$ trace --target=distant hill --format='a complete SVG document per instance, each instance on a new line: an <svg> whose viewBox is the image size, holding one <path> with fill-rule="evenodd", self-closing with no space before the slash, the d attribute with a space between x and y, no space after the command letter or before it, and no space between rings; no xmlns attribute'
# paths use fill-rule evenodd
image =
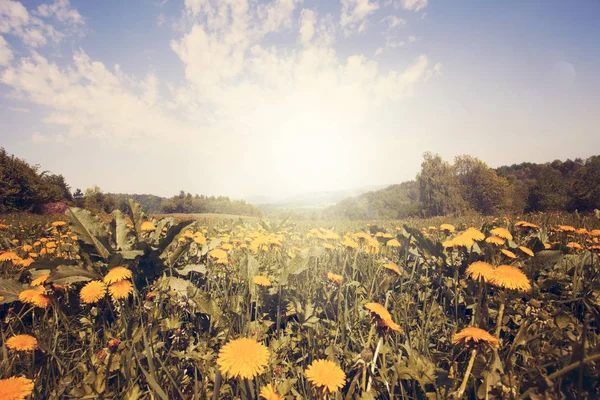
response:
<svg viewBox="0 0 600 400"><path fill-rule="evenodd" d="M299 210L309 211L312 210L321 210L333 205L342 200L349 197L357 196L364 193L385 187L385 185L373 185L359 188L343 190L316 192L300 194L282 200L262 203L251 202L266 211L276 211ZM257 196L256 200L260 199Z"/></svg>
<svg viewBox="0 0 600 400"><path fill-rule="evenodd" d="M396 219L405 218L417 214L419 210L418 206L419 192L416 181L408 181L400 184L392 185L378 190L372 191L344 199L322 211L322 216L326 219L352 219L356 220L385 219Z"/></svg>

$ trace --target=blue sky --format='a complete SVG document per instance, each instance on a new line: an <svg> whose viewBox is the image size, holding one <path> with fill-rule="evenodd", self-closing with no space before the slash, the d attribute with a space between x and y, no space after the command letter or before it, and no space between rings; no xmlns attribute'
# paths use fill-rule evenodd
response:
<svg viewBox="0 0 600 400"><path fill-rule="evenodd" d="M291 0L261 1L230 0L144 1L24 1L0 0L0 145L29 162L65 176L74 189L98 185L105 191L171 195L182 189L195 193L245 197L263 195L278 198L300 193L394 183L415 178L424 151L440 153L448 162L461 153L477 156L493 167L525 161L541 162L593 155L600 147L600 100L599 1L528 1L344 0L338 1Z"/></svg>

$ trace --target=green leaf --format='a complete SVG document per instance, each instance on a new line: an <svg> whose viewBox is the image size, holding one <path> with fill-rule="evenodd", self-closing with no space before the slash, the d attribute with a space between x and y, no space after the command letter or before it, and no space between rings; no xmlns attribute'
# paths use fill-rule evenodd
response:
<svg viewBox="0 0 600 400"><path fill-rule="evenodd" d="M108 240L108 236L106 231L99 220L86 210L78 208L69 208L66 212L66 214L70 220L72 231L76 233L82 241L86 244L94 246L100 257L106 260L110 254L112 249L110 247Z"/></svg>
<svg viewBox="0 0 600 400"><path fill-rule="evenodd" d="M3 299L0 299L0 304L4 304L12 302L18 300L18 295L24 290L28 288L28 285L22 284L16 280L12 279L0 279L0 295Z"/></svg>
<svg viewBox="0 0 600 400"><path fill-rule="evenodd" d="M127 224L122 212L119 210L115 210L112 214L114 218L115 229L115 233L116 251L128 251L132 250L132 246L134 243L130 230L127 226Z"/></svg>
<svg viewBox="0 0 600 400"><path fill-rule="evenodd" d="M171 264L177 260L181 254L189 248L189 241L182 245L178 244L178 239L189 229L193 230L197 223L198 222L194 221L182 229L178 233L160 255L160 259L166 260L167 264Z"/></svg>
<svg viewBox="0 0 600 400"><path fill-rule="evenodd" d="M51 272L50 276L48 281L57 283L63 285L71 284L77 282L88 281L102 278L99 274L94 271L85 268L80 266L61 265Z"/></svg>
<svg viewBox="0 0 600 400"><path fill-rule="evenodd" d="M190 272L196 272L204 274L206 274L207 270L206 271L206 266L202 264L190 264L176 270L179 275L185 276L189 275Z"/></svg>
<svg viewBox="0 0 600 400"><path fill-rule="evenodd" d="M142 235L141 226L144 220L144 215L141 209L141 205L132 199L127 199L130 207L130 216L134 226L138 239L139 241Z"/></svg>

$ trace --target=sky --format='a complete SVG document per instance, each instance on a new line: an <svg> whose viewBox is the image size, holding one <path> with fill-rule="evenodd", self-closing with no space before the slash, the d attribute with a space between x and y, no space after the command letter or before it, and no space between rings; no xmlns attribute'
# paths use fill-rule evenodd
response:
<svg viewBox="0 0 600 400"><path fill-rule="evenodd" d="M493 167L527 161L540 162L598 155L600 144L600 1L352 0L329 1L303 0L186 0L26 1L0 0L0 147L42 168L64 176L73 189L99 185L104 192L173 195L180 191L245 199L256 196L280 199L298 194L397 183L416 178L424 151L437 153L450 162L461 153L478 157Z"/></svg>

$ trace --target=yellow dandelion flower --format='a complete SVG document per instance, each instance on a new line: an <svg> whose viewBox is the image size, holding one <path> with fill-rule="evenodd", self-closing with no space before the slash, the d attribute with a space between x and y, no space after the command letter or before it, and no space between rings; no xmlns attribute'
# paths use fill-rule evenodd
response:
<svg viewBox="0 0 600 400"><path fill-rule="evenodd" d="M478 281L482 279L486 282L490 281L494 273L494 267L490 264L486 262L480 261L476 261L468 266L466 270L466 275L472 279Z"/></svg>
<svg viewBox="0 0 600 400"><path fill-rule="evenodd" d="M442 245L443 247L447 249L447 248L451 248L456 246L453 240L447 240L442 243Z"/></svg>
<svg viewBox="0 0 600 400"><path fill-rule="evenodd" d="M365 304L365 308L366 308L373 313L377 315L380 319L385 320L390 320L392 319L391 315L387 309L382 305L378 303L374 302L369 303Z"/></svg>
<svg viewBox="0 0 600 400"><path fill-rule="evenodd" d="M19 294L19 300L24 303L31 304L37 307L46 308L50 303L50 299L45 293L45 289L42 287L37 287L33 289L27 289L23 291Z"/></svg>
<svg viewBox="0 0 600 400"><path fill-rule="evenodd" d="M494 244L500 246L505 244L506 242L507 241L503 238L499 236L494 236L496 235L492 236L491 236L485 239L485 242L488 243Z"/></svg>
<svg viewBox="0 0 600 400"><path fill-rule="evenodd" d="M392 239L388 241L387 240L386 246L391 247L399 247L401 246L400 242L396 239Z"/></svg>
<svg viewBox="0 0 600 400"><path fill-rule="evenodd" d="M217 248L218 249L214 249L208 252L208 255L213 258L220 259L227 258L227 252L221 249Z"/></svg>
<svg viewBox="0 0 600 400"><path fill-rule="evenodd" d="M575 250L579 250L583 249L583 245L582 247L579 243L573 242L569 242L566 246L570 248Z"/></svg>
<svg viewBox="0 0 600 400"><path fill-rule="evenodd" d="M121 266L117 266L109 270L107 274L104 278L104 283L109 284L121 281L132 278L132 271L125 267Z"/></svg>
<svg viewBox="0 0 600 400"><path fill-rule="evenodd" d="M501 252L506 256L509 258L514 259L518 258L517 257L513 252L505 249L501 249Z"/></svg>
<svg viewBox="0 0 600 400"><path fill-rule="evenodd" d="M100 281L92 281L83 286L80 292L80 298L82 303L90 304L97 302L105 296L107 288L104 282Z"/></svg>
<svg viewBox="0 0 600 400"><path fill-rule="evenodd" d="M28 259L23 259L19 261L18 262L19 265L23 267L28 267L33 263L36 261L32 258L26 258Z"/></svg>
<svg viewBox="0 0 600 400"><path fill-rule="evenodd" d="M267 365L269 358L269 350L261 343L249 338L241 338L231 341L221 348L217 361L217 363L222 374L227 377L238 377L250 379L262 373Z"/></svg>
<svg viewBox="0 0 600 400"><path fill-rule="evenodd" d="M440 225L440 230L446 232L446 233L450 233L454 232L456 228L453 225L445 223Z"/></svg>
<svg viewBox="0 0 600 400"><path fill-rule="evenodd" d="M558 230L564 232L575 232L576 230L573 226L567 225L558 225Z"/></svg>
<svg viewBox="0 0 600 400"><path fill-rule="evenodd" d="M150 221L145 221L141 224L140 229L142 232L146 232L155 231L156 229L155 225Z"/></svg>
<svg viewBox="0 0 600 400"><path fill-rule="evenodd" d="M499 340L486 331L477 327L469 326L454 335L452 339L453 344L457 344L461 343L468 344L476 344L480 342L489 344L491 346L497 348L499 345Z"/></svg>
<svg viewBox="0 0 600 400"><path fill-rule="evenodd" d="M32 336L25 334L20 334L7 339L6 346L10 349L18 351L33 351L39 343L36 338Z"/></svg>
<svg viewBox="0 0 600 400"><path fill-rule="evenodd" d="M34 248L30 245L23 245L22 250L27 253L32 251L33 249Z"/></svg>
<svg viewBox="0 0 600 400"><path fill-rule="evenodd" d="M524 253L532 257L534 256L534 254L532 250L524 246L519 246L518 248Z"/></svg>
<svg viewBox="0 0 600 400"><path fill-rule="evenodd" d="M343 370L334 362L327 360L316 360L309 366L305 372L305 375L308 381L316 388L324 391L325 393L330 394L334 393L344 386L346 380L346 376Z"/></svg>
<svg viewBox="0 0 600 400"><path fill-rule="evenodd" d="M485 239L485 235L479 230L473 227L469 227L463 234L475 241L481 241Z"/></svg>
<svg viewBox="0 0 600 400"><path fill-rule="evenodd" d="M343 276L328 272L327 274L327 278L331 281L338 285L342 285L343 280Z"/></svg>
<svg viewBox="0 0 600 400"><path fill-rule="evenodd" d="M11 251L5 251L7 252L0 253L0 262L4 262L8 261L19 260L21 259L17 254Z"/></svg>
<svg viewBox="0 0 600 400"><path fill-rule="evenodd" d="M508 229L502 227L498 227L493 229L489 232L496 236L500 237L507 240L513 240L513 236L512 235Z"/></svg>
<svg viewBox="0 0 600 400"><path fill-rule="evenodd" d="M453 246L469 247L473 246L475 242L472 237L468 235L467 235L465 231L464 233L458 235L452 239L452 242Z"/></svg>
<svg viewBox="0 0 600 400"><path fill-rule="evenodd" d="M42 274L32 281L30 285L33 286L38 286L42 285L46 282L50 275L48 274Z"/></svg>
<svg viewBox="0 0 600 400"><path fill-rule="evenodd" d="M61 227L66 225L66 222L64 221L56 221L51 224L54 227Z"/></svg>
<svg viewBox="0 0 600 400"><path fill-rule="evenodd" d="M33 393L34 385L33 381L27 378L21 377L12 377L0 380L0 399L5 400L24 400Z"/></svg>
<svg viewBox="0 0 600 400"><path fill-rule="evenodd" d="M397 265L393 263L387 263L383 265L383 267L389 270L394 272L398 275L402 275L402 273Z"/></svg>
<svg viewBox="0 0 600 400"><path fill-rule="evenodd" d="M355 241L348 237L345 237L345 238L341 243L343 246L353 248L355 249L358 248L359 244Z"/></svg>
<svg viewBox="0 0 600 400"><path fill-rule="evenodd" d="M275 386L272 384L268 384L261 389L260 393L260 397L264 398L266 400L284 400L284 397L280 396L276 391Z"/></svg>
<svg viewBox="0 0 600 400"><path fill-rule="evenodd" d="M505 265L500 265L495 269L490 281L496 286L513 290L526 291L531 291L531 285L526 275L517 267Z"/></svg>
<svg viewBox="0 0 600 400"><path fill-rule="evenodd" d="M128 298L131 293L133 293L133 284L128 280L122 280L111 284L108 288L108 292L113 300L124 299Z"/></svg>
<svg viewBox="0 0 600 400"><path fill-rule="evenodd" d="M271 286L271 282L267 277L258 275L253 278L253 282L258 285L266 287Z"/></svg>

